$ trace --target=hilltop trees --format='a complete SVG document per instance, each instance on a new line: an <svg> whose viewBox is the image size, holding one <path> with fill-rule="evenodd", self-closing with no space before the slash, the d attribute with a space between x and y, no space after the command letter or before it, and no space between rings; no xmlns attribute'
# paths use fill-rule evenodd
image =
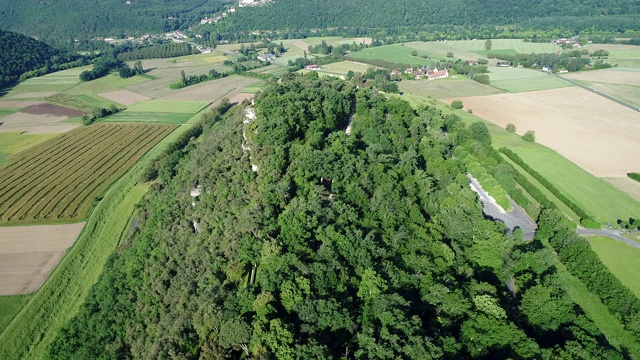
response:
<svg viewBox="0 0 640 360"><path fill-rule="evenodd" d="M470 149L484 149L489 141L482 124L468 128L457 118L427 107L415 112L407 103L337 79L290 75L278 82L269 82L255 98L255 107L241 106L201 128L203 136L183 139L181 150L166 155L161 184L148 194L140 209L138 226L115 253L75 318L65 326L49 350L49 358L237 358L242 357L291 359L356 357L376 359L465 357L520 358L622 358L556 283L553 254L538 242L523 243L505 234L503 226L484 218L474 193L470 190L460 162L451 156L451 149L463 144ZM196 199L189 195L194 185L203 188ZM548 310L553 316L535 313L536 308ZM257 119L247 117L254 110ZM344 132L351 122L350 135Z"/></svg>

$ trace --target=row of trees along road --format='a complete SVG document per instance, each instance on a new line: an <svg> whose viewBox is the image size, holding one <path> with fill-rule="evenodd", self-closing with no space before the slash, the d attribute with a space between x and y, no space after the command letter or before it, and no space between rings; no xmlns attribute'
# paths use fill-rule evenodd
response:
<svg viewBox="0 0 640 360"><path fill-rule="evenodd" d="M406 102L376 94L338 79L288 74L280 81L270 81L255 98L256 120L243 125L246 104L235 108L183 148L162 181L147 195L140 209L136 231L117 249L74 319L65 326L49 348L48 358L209 358L348 359L523 358L623 358L558 284L553 253L536 241L525 243L506 233L504 227L485 218L458 160L451 157L451 149L478 141L460 120L428 106L416 112ZM202 189L193 206L190 190L197 185ZM250 151L242 149L244 131ZM343 131L352 118L350 135Z"/></svg>

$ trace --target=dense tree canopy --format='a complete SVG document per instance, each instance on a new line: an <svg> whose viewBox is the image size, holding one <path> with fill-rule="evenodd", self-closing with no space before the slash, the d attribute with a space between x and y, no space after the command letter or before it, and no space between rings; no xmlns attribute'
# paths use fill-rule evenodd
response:
<svg viewBox="0 0 640 360"><path fill-rule="evenodd" d="M52 59L61 54L59 50L55 49L44 43L36 40L27 36L12 32L0 30L0 85L16 79L23 73L37 69L51 63Z"/></svg>
<svg viewBox="0 0 640 360"><path fill-rule="evenodd" d="M254 358L305 359L359 358L363 359L502 358L622 358L558 284L552 252L538 241L524 243L505 233L504 226L484 218L475 194L469 189L462 164L451 155L452 148L462 145L469 149L488 147L486 135L476 135L457 118L427 107L415 112L407 103L334 78L288 74L281 82L270 81L255 98L255 107L246 103L231 110L227 116L208 115L218 123L199 128L205 132L197 139L183 141L157 165L161 183L145 197L135 230L115 253L75 318L65 326L50 348L49 358L239 358L244 354Z"/></svg>

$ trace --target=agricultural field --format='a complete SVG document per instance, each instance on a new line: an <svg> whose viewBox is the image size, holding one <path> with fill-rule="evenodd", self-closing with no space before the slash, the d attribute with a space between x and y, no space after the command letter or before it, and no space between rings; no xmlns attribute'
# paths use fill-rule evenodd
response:
<svg viewBox="0 0 640 360"><path fill-rule="evenodd" d="M378 69L378 67L368 64L358 62L350 61L341 61L343 62L331 63L333 64L322 65L319 72L329 72L335 74L346 75L350 71L364 73L371 68Z"/></svg>
<svg viewBox="0 0 640 360"><path fill-rule="evenodd" d="M459 75L455 78L432 80L404 80L398 83L400 91L414 94L420 96L430 97L440 99L456 97L479 96L495 94L501 91L489 85L482 84Z"/></svg>
<svg viewBox="0 0 640 360"><path fill-rule="evenodd" d="M484 55L490 52L497 53L503 52L504 53L522 53L526 54L537 53L552 53L561 51L561 47L552 43L542 43L526 42L521 39L491 39L491 50L485 50L485 44L486 40L466 40L446 41L446 46Z"/></svg>
<svg viewBox="0 0 640 360"><path fill-rule="evenodd" d="M85 224L79 223L77 224L29 226L0 227L0 296L29 294L37 290L42 284L61 259L66 251L74 242Z"/></svg>
<svg viewBox="0 0 640 360"><path fill-rule="evenodd" d="M34 104L23 108L19 111L3 117L0 126L0 133L5 132L26 132L30 134L57 133L65 132L78 126L74 124L65 124L64 121L83 115L82 111L75 109L57 105L40 102Z"/></svg>
<svg viewBox="0 0 640 360"><path fill-rule="evenodd" d="M569 82L541 71L521 68L491 67L488 74L490 78L490 82L491 86L513 93L525 92L552 89L571 86L573 85Z"/></svg>
<svg viewBox="0 0 640 360"><path fill-rule="evenodd" d="M591 247L603 263L611 272L614 275L638 297L640 298L640 273L639 268L640 250L617 240L605 237L587 237Z"/></svg>
<svg viewBox="0 0 640 360"><path fill-rule="evenodd" d="M80 82L79 77L80 72L91 67L82 67L73 69L65 70L45 75L40 77L32 78L20 83L11 89L4 97L6 99L18 99L22 98L37 99L41 99L69 89L75 86ZM20 94L26 94L26 96Z"/></svg>
<svg viewBox="0 0 640 360"><path fill-rule="evenodd" d="M99 122L104 123L129 123L152 124L172 124L177 125L186 123L195 115L191 113L150 112L134 111L125 110L125 111L100 119Z"/></svg>
<svg viewBox="0 0 640 360"><path fill-rule="evenodd" d="M128 107L126 111L133 112L151 112L174 113L196 113L209 105L209 102L203 101L182 101L160 100L148 100L150 101L141 102Z"/></svg>
<svg viewBox="0 0 640 360"><path fill-rule="evenodd" d="M405 46L417 50L420 55L426 55L435 60L439 60L446 59L447 53L452 52L454 55L453 59L472 60L477 60L480 56L476 53L449 46L449 42L442 41L424 42L417 41L413 42L405 43Z"/></svg>
<svg viewBox="0 0 640 360"><path fill-rule="evenodd" d="M640 109L640 68L619 68L614 68L584 72L564 74L563 77L579 82L599 91L621 100L639 107Z"/></svg>
<svg viewBox="0 0 640 360"><path fill-rule="evenodd" d="M0 165L2 165L9 156L24 150L52 138L56 134L23 134L19 132L8 132L6 133L0 132Z"/></svg>
<svg viewBox="0 0 640 360"><path fill-rule="evenodd" d="M125 105L131 105L135 104L139 102L146 101L151 99L150 97L139 94L137 94L127 90L117 90L115 91L105 92L97 94L101 97Z"/></svg>
<svg viewBox="0 0 640 360"><path fill-rule="evenodd" d="M0 168L0 224L9 225L45 223L58 223L79 221L83 219L98 196L102 194L114 179L118 177L138 160L146 152L176 127L167 125L160 126L148 125L116 125L98 124L77 129L40 144L20 154L19 158Z"/></svg>
<svg viewBox="0 0 640 360"><path fill-rule="evenodd" d="M19 311L29 299L31 297L28 295L19 295L15 296L0 296L0 333L12 319Z"/></svg>
<svg viewBox="0 0 640 360"><path fill-rule="evenodd" d="M640 201L640 183L628 177L606 177L604 179L633 198L637 201Z"/></svg>
<svg viewBox="0 0 640 360"><path fill-rule="evenodd" d="M199 54L189 55L173 58L167 61L168 63L172 63L177 65L181 67L188 66L200 65L204 65L222 62L226 60L232 60L235 58L233 56L229 56L225 53L221 51L215 51Z"/></svg>
<svg viewBox="0 0 640 360"><path fill-rule="evenodd" d="M387 45L378 47L364 49L360 51L350 53L349 56L353 58L362 59L378 59L396 63L404 64L408 66L415 65L423 66L426 65L433 65L435 59L425 59L418 56L411 56L411 52L416 50L407 46L397 45ZM422 55L419 50L417 55Z"/></svg>

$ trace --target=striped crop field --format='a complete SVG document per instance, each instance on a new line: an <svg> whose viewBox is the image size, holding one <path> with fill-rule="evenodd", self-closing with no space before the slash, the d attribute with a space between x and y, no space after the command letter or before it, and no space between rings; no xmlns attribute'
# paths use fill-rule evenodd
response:
<svg viewBox="0 0 640 360"><path fill-rule="evenodd" d="M42 143L21 154L20 158L0 168L0 225L73 222L82 220L94 203L94 199L102 194L112 182L138 161L138 159L176 127L168 125L105 124L97 124L79 128Z"/></svg>

